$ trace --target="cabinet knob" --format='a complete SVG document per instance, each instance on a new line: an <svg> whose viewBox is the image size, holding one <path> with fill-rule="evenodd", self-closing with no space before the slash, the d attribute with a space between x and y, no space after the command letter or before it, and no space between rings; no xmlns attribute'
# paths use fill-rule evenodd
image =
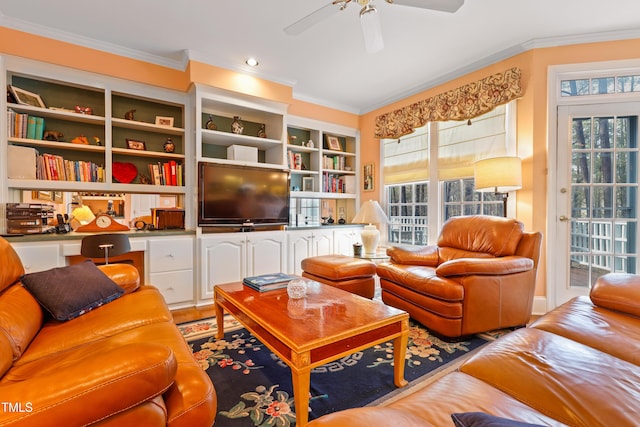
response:
<svg viewBox="0 0 640 427"><path fill-rule="evenodd" d="M174 291L174 288L172 287L168 287L167 290L170 291Z"/></svg>
<svg viewBox="0 0 640 427"><path fill-rule="evenodd" d="M174 255L171 253L170 253L166 255L169 256L167 257L174 258Z"/></svg>

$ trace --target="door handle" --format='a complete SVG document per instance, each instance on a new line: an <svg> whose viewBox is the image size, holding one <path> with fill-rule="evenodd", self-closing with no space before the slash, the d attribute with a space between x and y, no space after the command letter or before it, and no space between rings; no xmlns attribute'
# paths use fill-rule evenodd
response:
<svg viewBox="0 0 640 427"><path fill-rule="evenodd" d="M565 222L563 221L567 221L570 219L566 216L562 215L559 218L559 220Z"/></svg>

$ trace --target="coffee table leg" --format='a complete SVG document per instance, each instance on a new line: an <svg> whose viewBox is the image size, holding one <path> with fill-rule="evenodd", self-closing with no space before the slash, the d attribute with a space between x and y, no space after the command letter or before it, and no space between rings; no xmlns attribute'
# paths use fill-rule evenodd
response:
<svg viewBox="0 0 640 427"><path fill-rule="evenodd" d="M308 422L309 395L310 387L310 374L311 370L309 366L309 354L308 353L300 355L293 354L292 362L294 366L291 367L292 380L296 418L296 427L305 427Z"/></svg>
<svg viewBox="0 0 640 427"><path fill-rule="evenodd" d="M409 331L408 320L402 320L402 332L400 336L394 339L394 382L397 387L403 387L407 385L408 381L404 377L405 362Z"/></svg>
<svg viewBox="0 0 640 427"><path fill-rule="evenodd" d="M224 338L224 314L223 307L215 301L214 297L215 313L217 326L217 330L216 339L220 339Z"/></svg>

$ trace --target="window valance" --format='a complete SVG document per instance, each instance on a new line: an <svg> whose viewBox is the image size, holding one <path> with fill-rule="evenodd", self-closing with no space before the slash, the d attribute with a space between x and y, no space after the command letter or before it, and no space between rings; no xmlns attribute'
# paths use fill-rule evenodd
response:
<svg viewBox="0 0 640 427"><path fill-rule="evenodd" d="M375 123L375 138L397 138L411 133L416 128L423 126L428 122L458 120L468 120L490 111L497 106L517 98L521 95L520 76L520 68L515 67L504 72L495 74L452 90L415 103L394 111L378 116Z"/></svg>

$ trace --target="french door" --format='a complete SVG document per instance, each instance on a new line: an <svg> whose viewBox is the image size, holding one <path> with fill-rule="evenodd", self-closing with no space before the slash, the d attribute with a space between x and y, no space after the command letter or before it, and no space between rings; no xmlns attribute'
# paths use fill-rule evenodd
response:
<svg viewBox="0 0 640 427"><path fill-rule="evenodd" d="M555 306L577 295L586 295L598 277L610 272L623 272L634 273L638 272L638 119L640 112L640 102L616 103L558 107L557 173L555 233L550 238L556 240L554 245L550 246L549 259L555 260Z"/></svg>

